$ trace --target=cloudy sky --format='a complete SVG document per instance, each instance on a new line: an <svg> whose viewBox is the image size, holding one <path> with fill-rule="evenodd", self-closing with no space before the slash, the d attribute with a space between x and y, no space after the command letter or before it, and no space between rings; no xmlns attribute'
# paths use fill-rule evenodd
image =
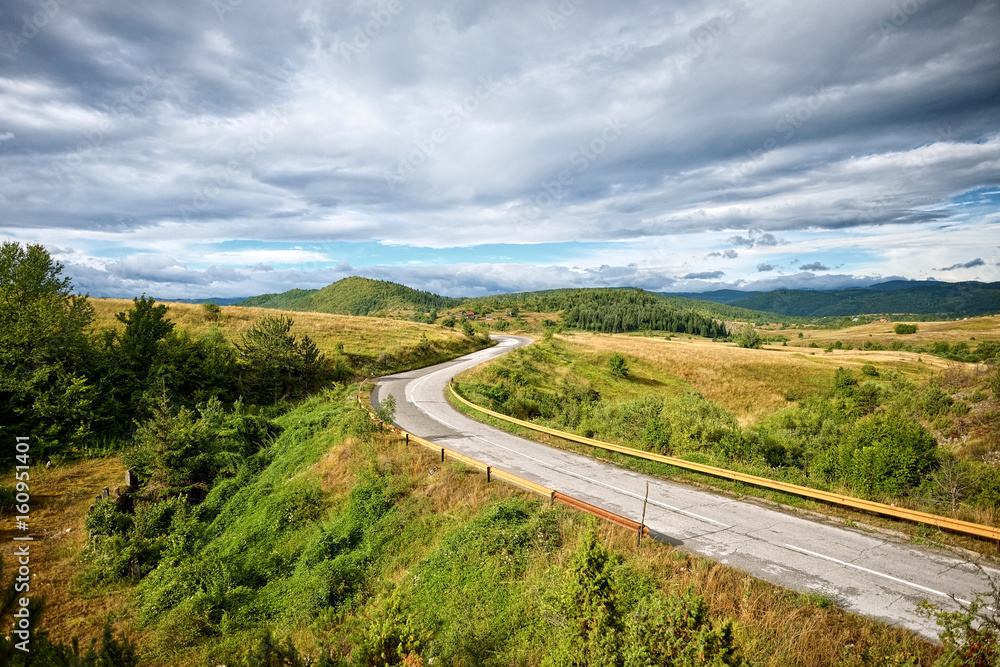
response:
<svg viewBox="0 0 1000 667"><path fill-rule="evenodd" d="M81 290L94 296L235 297L321 286L351 274L386 279L452 296L574 286L638 286L657 291L842 287L891 278L1000 281L1000 2L951 0L842 0L837 2L745 0L330 0L177 0L170 2L87 0L4 0L0 13L0 239L44 243Z"/></svg>

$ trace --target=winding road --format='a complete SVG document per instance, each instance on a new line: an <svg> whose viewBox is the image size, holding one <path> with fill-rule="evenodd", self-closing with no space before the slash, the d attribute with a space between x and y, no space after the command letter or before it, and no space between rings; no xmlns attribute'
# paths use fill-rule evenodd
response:
<svg viewBox="0 0 1000 667"><path fill-rule="evenodd" d="M923 598L945 608L955 608L950 595L966 601L989 588L985 575L1000 581L1000 571L989 567L982 570L948 551L915 545L896 537L851 528L693 488L619 468L614 465L517 437L464 416L445 402L445 391L450 378L462 371L530 343L530 339L512 336L494 336L498 345L436 366L381 378L371 398L375 406L389 394L396 399L396 426L466 455L636 521L640 520L647 481L650 487L646 523L657 540L731 566L772 583L801 592L821 594L834 599L840 608L910 629L932 640L938 637L935 622L918 614L915 607Z"/></svg>

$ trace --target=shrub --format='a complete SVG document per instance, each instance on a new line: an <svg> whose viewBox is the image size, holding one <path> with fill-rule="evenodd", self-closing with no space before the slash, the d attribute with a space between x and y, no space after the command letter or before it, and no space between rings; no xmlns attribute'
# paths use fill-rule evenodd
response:
<svg viewBox="0 0 1000 667"><path fill-rule="evenodd" d="M918 423L897 412L875 413L862 418L844 437L839 448L838 471L842 481L849 485L859 494L870 497L881 494L898 495L915 486L937 465L936 453L937 443L928 431Z"/></svg>
<svg viewBox="0 0 1000 667"><path fill-rule="evenodd" d="M613 353L609 359L608 364L609 371L613 377L624 379L629 375L629 368L625 359L624 356L618 353Z"/></svg>
<svg viewBox="0 0 1000 667"><path fill-rule="evenodd" d="M738 346L743 348L758 349L762 347L763 341L759 333L751 323L746 323L734 337L734 340Z"/></svg>
<svg viewBox="0 0 1000 667"><path fill-rule="evenodd" d="M894 326L894 332L901 335L906 334L915 334L917 331L917 324L896 323Z"/></svg>

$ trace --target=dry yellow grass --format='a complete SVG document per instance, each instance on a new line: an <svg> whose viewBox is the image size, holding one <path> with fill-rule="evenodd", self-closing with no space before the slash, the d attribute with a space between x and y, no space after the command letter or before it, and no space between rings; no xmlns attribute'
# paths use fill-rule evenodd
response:
<svg viewBox="0 0 1000 667"><path fill-rule="evenodd" d="M463 333L439 326L394 319L319 313L284 311L272 309L231 306L221 306L219 320L213 322L200 304L164 303L169 307L167 317L179 327L185 329L198 336L216 325L229 340L237 341L243 332L265 317L287 316L293 320L292 333L298 336L307 335L328 355L339 341L347 354L370 356L387 351L418 344L424 335L430 342L463 340ZM90 299L96 314L94 329L119 329L124 326L115 319L115 314L133 307L133 301L122 299Z"/></svg>
<svg viewBox="0 0 1000 667"><path fill-rule="evenodd" d="M73 636L81 637L81 646L87 646L91 638L99 638L106 617L110 614L119 619L127 601L124 595L113 591L98 597L82 598L73 594L72 578L81 570L77 559L88 539L84 523L88 510L103 487L109 487L113 497L116 486L124 486L124 469L118 457L104 459L78 461L46 470L40 466L31 469L30 535L35 539L29 544L32 575L30 595L35 599L44 597L43 624L55 639L68 644ZM0 543L11 546L16 531L9 529L11 522L7 516L0 531ZM4 553L6 566L10 564L12 548Z"/></svg>
<svg viewBox="0 0 1000 667"><path fill-rule="evenodd" d="M804 339L796 339L797 333L793 330L786 330L781 333L792 338L788 345L807 345L812 341L823 347L840 339L845 345L859 346L865 342L877 342L888 345L895 340L914 346L928 346L941 340L952 344L965 341L974 349L977 343L986 340L1000 340L1000 317L978 317L965 320L914 322L917 326L917 333L901 335L893 332L894 322L868 324L841 329L816 329L803 331Z"/></svg>
<svg viewBox="0 0 1000 667"><path fill-rule="evenodd" d="M717 402L734 413L743 425L755 422L776 410L806 396L829 389L836 369L841 366L857 370L866 362L882 368L893 368L911 375L924 375L936 368L946 368L948 361L926 355L918 362L918 355L904 352L867 352L839 350L827 353L820 350L768 345L763 349L747 349L697 338L669 340L636 336L575 333L561 338L586 349L620 353L638 358L661 369L666 374L683 379L709 400Z"/></svg>

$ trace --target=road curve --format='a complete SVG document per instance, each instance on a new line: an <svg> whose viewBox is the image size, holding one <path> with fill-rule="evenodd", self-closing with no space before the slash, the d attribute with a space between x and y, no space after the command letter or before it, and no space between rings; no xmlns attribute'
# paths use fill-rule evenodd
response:
<svg viewBox="0 0 1000 667"><path fill-rule="evenodd" d="M446 403L444 391L450 378L462 371L530 343L530 339L511 336L494 336L499 345L435 366L381 378L371 398L375 406L389 394L396 399L396 426L483 462L632 519L639 521L647 482L650 496L645 521L655 539L734 567L775 584L801 592L822 594L833 598L840 608L910 629L933 640L939 631L933 620L917 615L916 606L922 598L946 608L955 608L950 595L968 601L978 592L990 590L985 575L1000 579L1000 570L980 568L945 551L914 545L894 537L852 529L827 521L819 521L633 472L577 454L559 450L500 431L463 415Z"/></svg>

